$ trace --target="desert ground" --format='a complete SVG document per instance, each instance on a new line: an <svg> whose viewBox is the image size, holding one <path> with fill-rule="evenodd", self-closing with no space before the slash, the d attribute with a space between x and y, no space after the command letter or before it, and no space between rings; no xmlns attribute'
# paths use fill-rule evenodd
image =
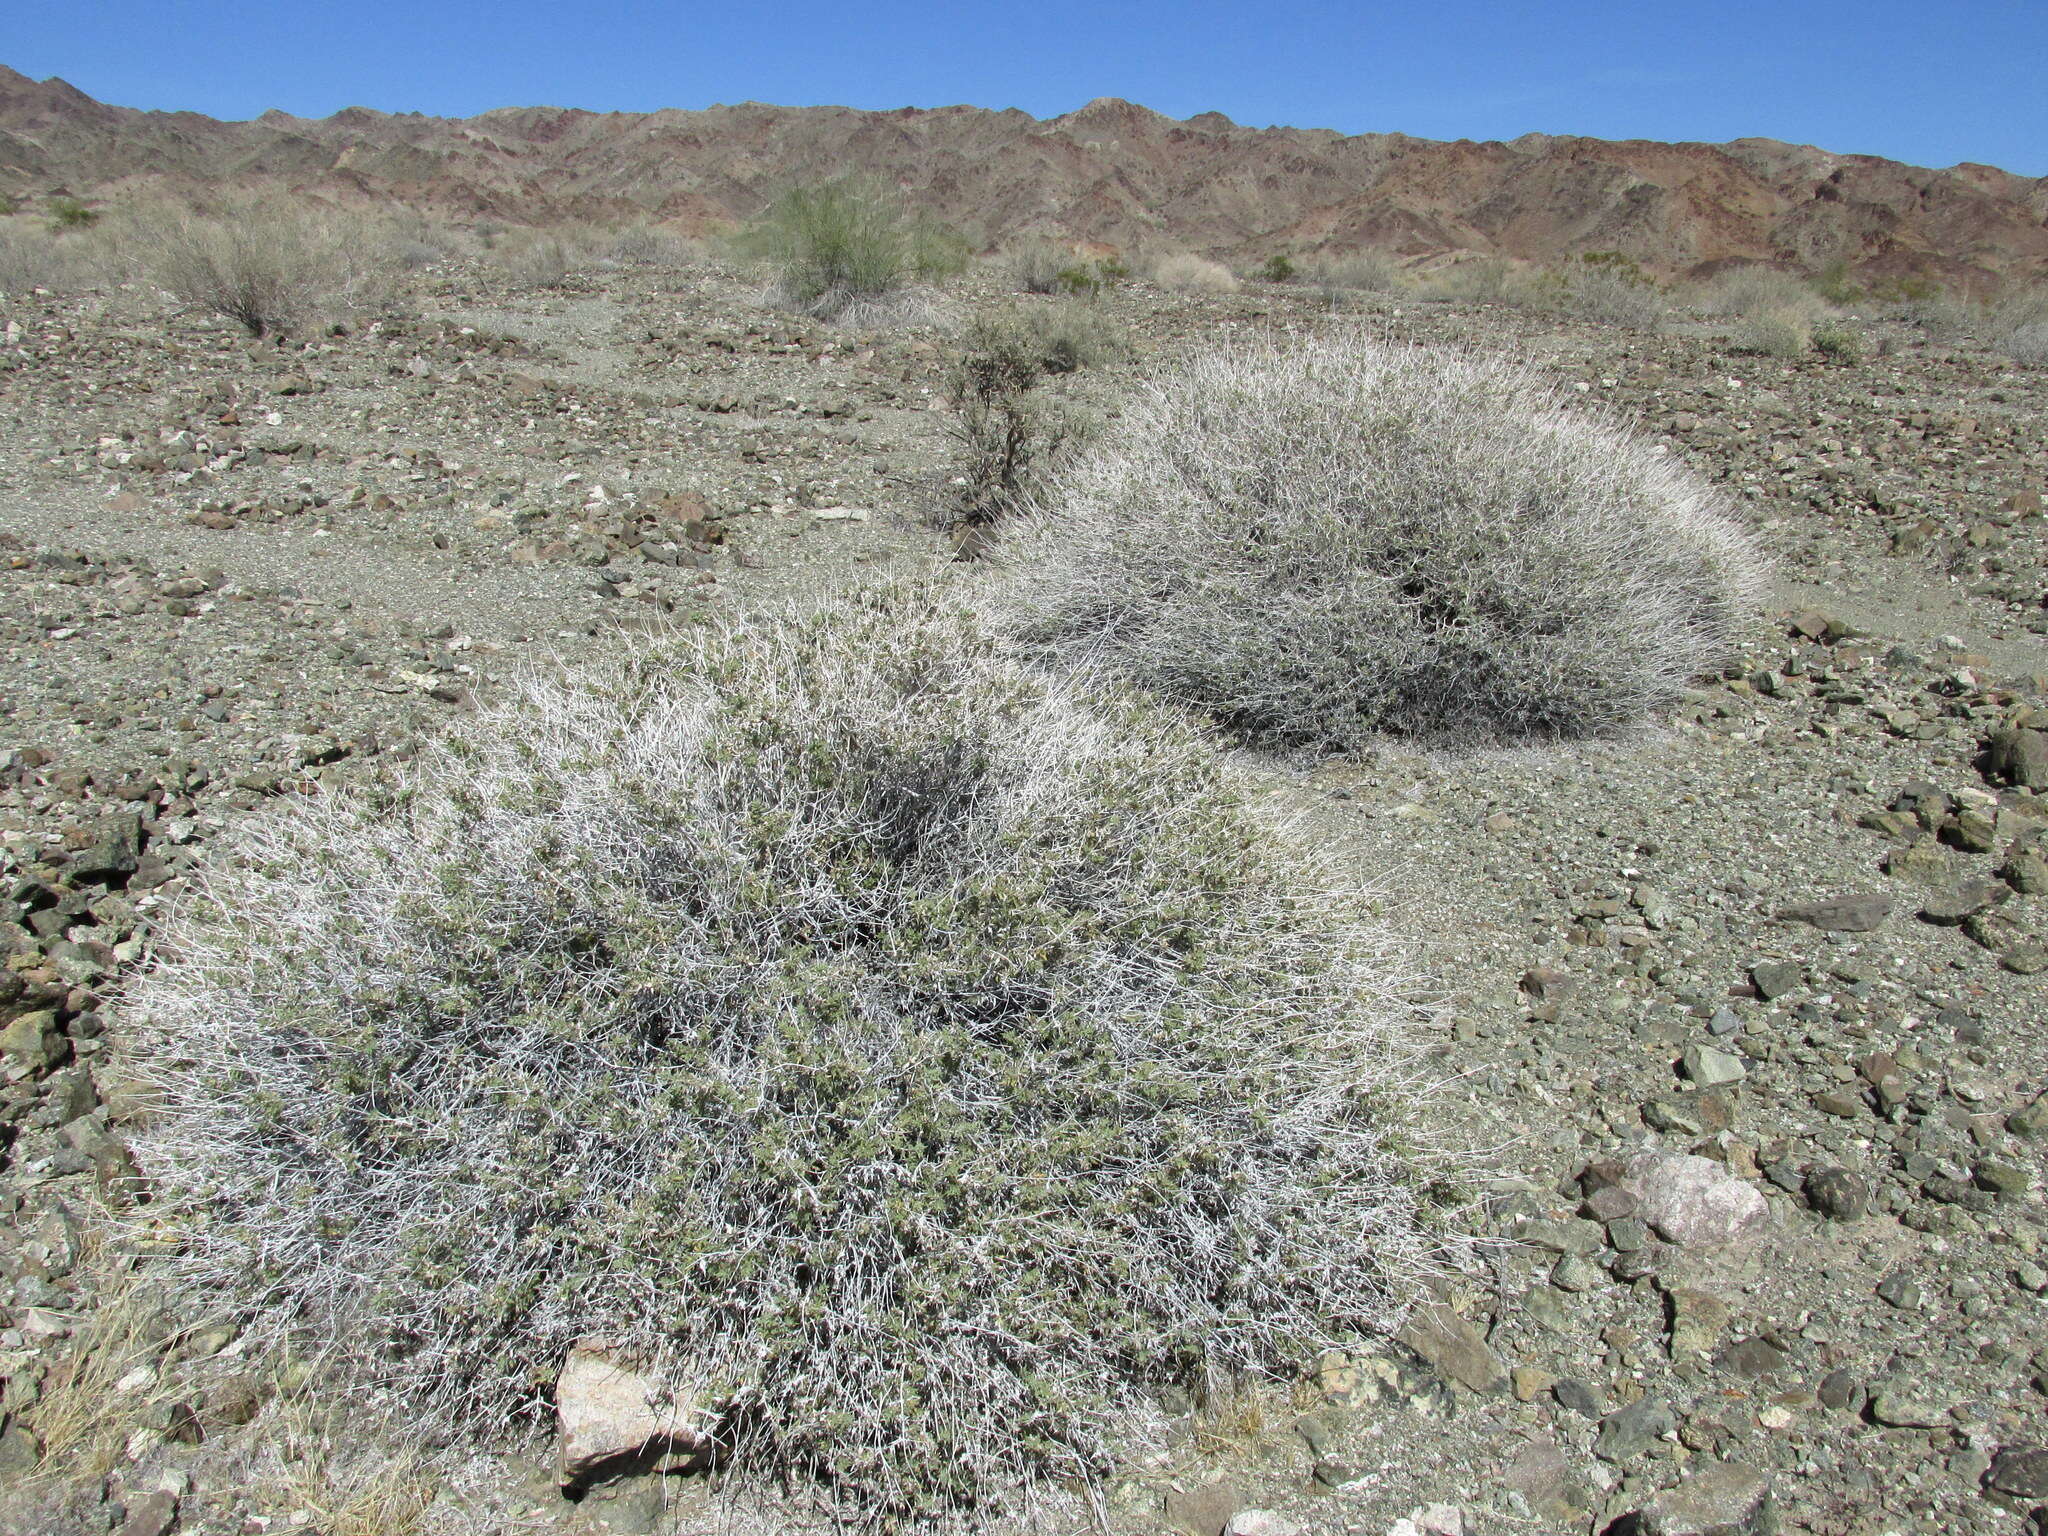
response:
<svg viewBox="0 0 2048 1536"><path fill-rule="evenodd" d="M1115 1481L1098 1516L1116 1531L1395 1533L1800 1531L1835 1536L2033 1530L2048 1502L2048 1029L2048 373L1874 309L1849 319L1862 355L1781 359L1736 351L1724 325L1681 313L1653 332L1483 302L1252 281L1233 293L1182 293L1129 277L1086 299L1017 295L986 270L952 287L954 307L1084 305L1128 350L1039 386L1109 420L1135 382L1218 339L1356 327L1383 338L1518 354L1729 489L1771 550L1778 584L1739 655L1653 728L1623 742L1459 755L1385 746L1321 765L1236 754L1259 798L1368 884L1409 968L1434 1136L1469 1158L1477 1249L1399 1336L1324 1359L1233 1415L1182 1414L1166 1443ZM956 470L944 390L952 330L838 328L760 307L752 275L711 260L656 266L585 260L547 287L468 260L416 273L416 313L302 341L257 340L142 283L0 303L0 1047L0 1529L23 1532L705 1531L773 1528L775 1515L686 1477L628 1476L564 1499L544 1440L432 1447L324 1392L314 1364L266 1359L151 1279L163 1245L125 1137L140 1109L124 1091L119 996L164 912L239 818L401 763L527 668L602 654L625 633L922 573L969 591L993 577L924 516ZM1747 1212L1739 1238L1645 1219L1619 1168L1646 1147L1699 1160L1670 1165L1706 1205Z"/></svg>

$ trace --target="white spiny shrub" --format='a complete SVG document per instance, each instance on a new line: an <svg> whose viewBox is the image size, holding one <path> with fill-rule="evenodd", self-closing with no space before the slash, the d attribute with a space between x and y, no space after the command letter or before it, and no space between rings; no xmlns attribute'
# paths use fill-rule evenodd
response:
<svg viewBox="0 0 2048 1536"><path fill-rule="evenodd" d="M1347 1332L1388 1327L1429 1257L1431 1187L1402 1129L1412 1092L1376 931L1240 802L1216 757L1185 719L1120 688L1003 661L971 620L900 592L837 611L663 637L602 668L532 685L380 791L324 798L257 822L176 923L130 1004L160 1111L140 1155L186 1238L186 1278L249 1312L261 1338L311 1334L360 1378L402 1395L422 1424L491 1429L536 1413L569 1345L598 1334L716 1412L740 1473L818 1480L845 1509L934 1516L1043 1477L1098 1472L1124 1416L1165 1385L1300 1365Z"/></svg>
<svg viewBox="0 0 2048 1536"><path fill-rule="evenodd" d="M1760 585L1760 559L1723 496L1595 412L1572 407L1519 364L1338 336L1283 348L1251 344L1198 357L1127 405L1115 429L1058 469L1031 514L1014 520L989 554L1009 575L992 596L1017 634L1043 657L1096 663L1200 708L1245 738L1282 749L1348 750L1378 731L1442 742L1517 742L1615 733L1672 702L1734 643Z"/></svg>

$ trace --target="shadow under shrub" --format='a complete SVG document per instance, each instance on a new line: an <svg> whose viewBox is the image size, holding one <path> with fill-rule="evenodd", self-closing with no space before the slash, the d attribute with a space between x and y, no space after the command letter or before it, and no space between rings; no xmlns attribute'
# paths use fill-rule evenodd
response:
<svg viewBox="0 0 2048 1536"><path fill-rule="evenodd" d="M1507 361L1378 344L1354 334L1278 349L1253 345L1199 357L1130 402L1115 430L1056 470L1033 508L1009 522L988 553L1010 576L995 595L1011 628L1041 657L1099 664L1202 709L1248 740L1285 750L1350 751L1379 731L1444 743L1523 742L1616 733L1669 703L1733 645L1760 585L1759 556L1720 494L1597 415L1570 409L1531 373Z"/></svg>
<svg viewBox="0 0 2048 1536"><path fill-rule="evenodd" d="M185 1277L252 1312L259 1338L312 1334L364 1379L403 1396L420 1424L488 1431L534 1416L569 1345L599 1334L720 1415L738 1473L823 1486L841 1510L921 1517L1108 1464L1125 1420L1162 1387L1304 1363L1349 1331L1388 1327L1429 1254L1429 1186L1401 1145L1406 1070L1375 932L1247 808L1194 728L1131 693L1002 661L971 620L900 592L844 610L650 640L603 668L533 685L380 792L319 800L257 823L176 923L129 1004L161 1110L140 1154L185 1242Z"/></svg>

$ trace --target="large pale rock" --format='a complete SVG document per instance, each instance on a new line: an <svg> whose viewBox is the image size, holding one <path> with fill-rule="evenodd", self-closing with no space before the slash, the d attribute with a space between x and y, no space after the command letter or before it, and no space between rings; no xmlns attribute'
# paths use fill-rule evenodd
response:
<svg viewBox="0 0 2048 1536"><path fill-rule="evenodd" d="M1685 1246L1723 1245L1747 1234L1768 1220L1768 1204L1756 1188L1729 1174L1720 1164L1697 1156L1649 1152L1630 1161L1622 1184L1638 1201L1638 1216L1668 1241Z"/></svg>
<svg viewBox="0 0 2048 1536"><path fill-rule="evenodd" d="M1417 1307L1395 1338L1413 1351L1442 1376L1480 1394L1497 1395L1510 1384L1507 1370L1478 1329L1442 1303L1426 1302Z"/></svg>
<svg viewBox="0 0 2048 1536"><path fill-rule="evenodd" d="M1634 1529L1638 1536L1758 1536L1774 1527L1770 1484L1760 1471L1739 1463L1711 1463L1693 1473L1677 1488L1664 1491L1636 1515Z"/></svg>
<svg viewBox="0 0 2048 1536"><path fill-rule="evenodd" d="M616 1359L598 1342L577 1343L565 1360L555 1388L560 1444L559 1481L566 1487L621 1471L662 1472L683 1470L698 1462L712 1447L695 1404L674 1401L654 1379Z"/></svg>

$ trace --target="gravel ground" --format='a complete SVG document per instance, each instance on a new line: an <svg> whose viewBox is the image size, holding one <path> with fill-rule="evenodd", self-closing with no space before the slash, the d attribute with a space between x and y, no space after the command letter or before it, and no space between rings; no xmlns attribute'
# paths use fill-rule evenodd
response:
<svg viewBox="0 0 2048 1536"><path fill-rule="evenodd" d="M1252 1531L1359 1532L1631 1531L2008 1532L2048 1522L2048 1254L2044 1254L2048 933L2048 378L1886 320L1862 322L1873 355L1855 364L1746 358L1697 323L1652 336L1503 309L1266 288L1198 298L1126 282L1096 301L1133 354L1045 386L1105 415L1133 380L1209 337L1331 325L1520 353L1733 489L1779 555L1783 585L1743 655L1639 740L1460 759L1387 748L1314 768L1247 760L1279 814L1342 850L1410 942L1438 1086L1427 1111L1447 1140L1474 1148L1474 1222L1491 1242L1397 1340L1317 1363L1297 1386L1188 1423L1111 1491L1112 1528ZM242 1359L231 1330L192 1327L151 1286L148 1226L108 1229L97 1213L136 1207L112 1037L119 983L216 830L279 796L313 794L408 753L525 665L600 651L617 631L955 564L917 514L947 470L941 333L845 335L756 309L739 274L616 269L575 274L568 291L511 292L479 270L431 269L418 318L294 348L253 342L138 289L0 304L0 884L0 1414L0 1530L773 1530L774 1510L715 1503L692 1480L627 1479L566 1503L535 1449L419 1455L366 1411L321 1396L317 1370Z"/></svg>

